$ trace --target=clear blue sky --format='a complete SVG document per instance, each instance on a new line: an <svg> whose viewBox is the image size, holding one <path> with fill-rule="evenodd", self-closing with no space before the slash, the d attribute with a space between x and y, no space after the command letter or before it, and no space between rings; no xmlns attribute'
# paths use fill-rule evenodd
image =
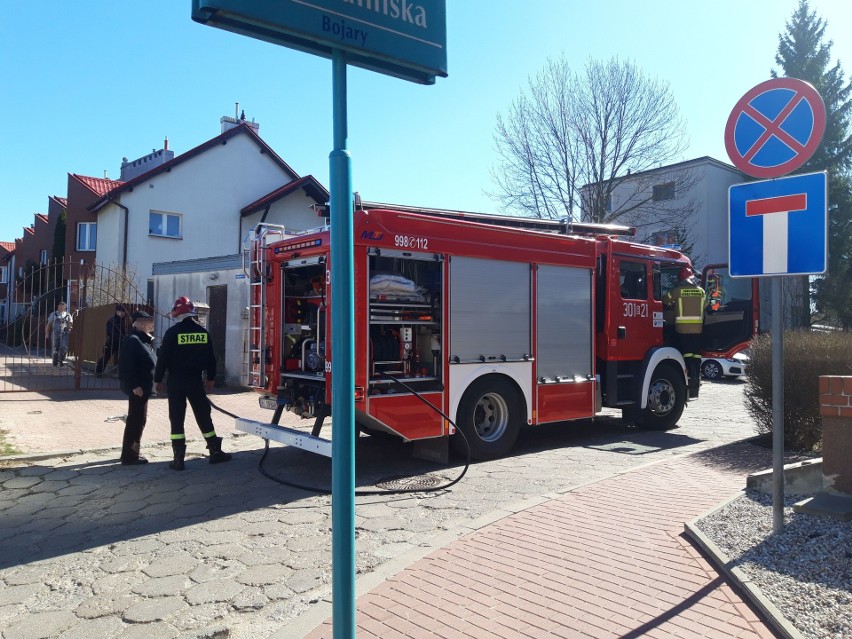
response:
<svg viewBox="0 0 852 639"><path fill-rule="evenodd" d="M0 0L0 90L4 117L0 163L0 240L13 241L38 212L46 213L49 195L65 196L68 172L118 179L122 156L134 159L161 147L166 136L177 155L219 134L219 117L234 114L234 102L260 123L260 135L301 175L313 174L328 187L328 155L331 148L331 61L193 23L190 18L191 0L146 0L142 2L44 0L36 3ZM683 160L706 155L728 162L723 143L725 121L732 107L747 90L770 76L779 37L798 0L610 0L599 2L572 0L531 0L505 3L492 0L447 0L449 77L427 87L356 69L349 71L349 145L353 160L353 185L364 199L475 211L500 212L486 192L492 190L494 123L550 56L563 55L579 69L589 57L607 59L615 55L633 60L648 74L669 82L686 123L691 144ZM827 22L833 57L841 61L847 80L852 69L852 3L847 0L811 0L811 5Z"/></svg>

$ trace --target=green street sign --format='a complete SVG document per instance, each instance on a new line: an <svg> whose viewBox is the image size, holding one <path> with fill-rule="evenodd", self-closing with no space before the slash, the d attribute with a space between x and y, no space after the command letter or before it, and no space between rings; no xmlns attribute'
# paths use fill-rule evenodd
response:
<svg viewBox="0 0 852 639"><path fill-rule="evenodd" d="M433 84L436 76L447 77L446 28L446 0L192 0L192 19L197 22L329 58L334 49L346 51L346 63L422 84Z"/></svg>

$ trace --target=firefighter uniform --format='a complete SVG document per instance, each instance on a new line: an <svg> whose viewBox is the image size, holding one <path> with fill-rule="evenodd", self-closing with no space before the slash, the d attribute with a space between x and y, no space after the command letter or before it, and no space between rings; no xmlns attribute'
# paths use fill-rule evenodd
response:
<svg viewBox="0 0 852 639"><path fill-rule="evenodd" d="M675 334L678 347L684 358L687 369L690 389L697 389L699 384L701 339L703 327L705 304L705 291L691 280L691 272L682 273L678 285L666 294L663 299L664 306L674 311Z"/></svg>
<svg viewBox="0 0 852 639"><path fill-rule="evenodd" d="M211 338L207 330L197 322L192 303L186 298L179 298L172 312L180 321L165 332L159 354L154 379L160 388L167 372L168 405L174 459L169 466L175 470L183 470L186 445L184 426L187 401L190 406L210 452L209 463L217 463L231 460L231 455L221 451L222 438L216 436L211 416L211 406L206 394L205 379L210 388L216 375L217 365Z"/></svg>

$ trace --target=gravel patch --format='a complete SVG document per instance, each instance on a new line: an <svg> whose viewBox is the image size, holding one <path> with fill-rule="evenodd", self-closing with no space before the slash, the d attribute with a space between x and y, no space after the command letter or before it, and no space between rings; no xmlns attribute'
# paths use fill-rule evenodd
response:
<svg viewBox="0 0 852 639"><path fill-rule="evenodd" d="M697 527L732 560L731 567L739 567L802 635L810 639L830 639L852 638L852 523L795 513L791 506L804 497L791 495L785 497L784 530L776 536L772 531L772 497L755 492L748 492L697 523Z"/></svg>

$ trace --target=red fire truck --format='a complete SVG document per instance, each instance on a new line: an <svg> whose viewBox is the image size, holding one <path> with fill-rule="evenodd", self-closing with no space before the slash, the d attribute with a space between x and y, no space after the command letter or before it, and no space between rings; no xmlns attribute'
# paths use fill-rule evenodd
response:
<svg viewBox="0 0 852 639"><path fill-rule="evenodd" d="M580 224L396 207L354 210L355 389L356 422L365 433L390 433L420 445L420 455L439 458L457 437L448 415L465 434L473 459L492 459L509 453L522 427L593 417L605 407L622 409L624 416L645 429L669 429L677 423L688 400L683 358L666 337L662 296L676 284L678 272L690 260L677 251L632 243L627 227ZM259 226L247 251L246 271L250 278L249 383L262 393L261 404L277 410L270 424L238 419L237 427L260 436L330 455L329 443L318 435L331 407L331 323L330 238L328 226L291 237L279 227ZM310 435L277 425L284 409L316 421Z"/></svg>

